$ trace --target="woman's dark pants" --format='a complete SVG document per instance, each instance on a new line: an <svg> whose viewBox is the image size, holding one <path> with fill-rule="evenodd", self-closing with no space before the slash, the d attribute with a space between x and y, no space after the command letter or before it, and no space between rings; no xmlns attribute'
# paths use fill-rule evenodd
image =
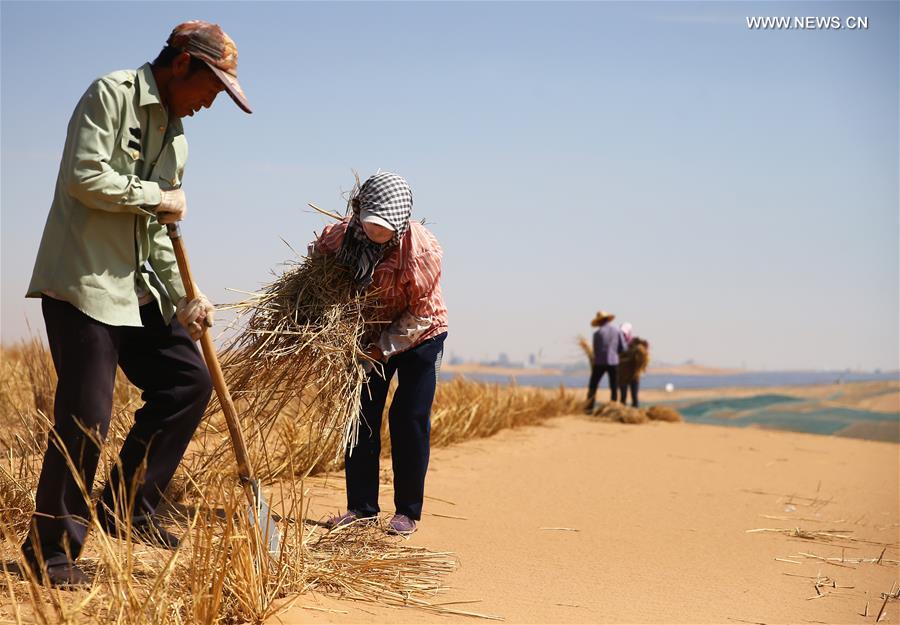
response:
<svg viewBox="0 0 900 625"><path fill-rule="evenodd" d="M624 385L620 387L620 400L623 404L627 403L627 398L628 390L630 387L632 398L632 406L636 408L639 407L638 393L639 389L639 380L635 379L628 385Z"/></svg>
<svg viewBox="0 0 900 625"><path fill-rule="evenodd" d="M382 418L391 379L396 371L398 383L389 411L389 424L394 482L394 500L396 512L417 521L421 518L425 478L429 460L430 440L430 415L436 388L446 333L442 333L405 352L392 356L384 366L384 378L374 369L362 391L362 417L358 445L345 454L348 508L362 517L375 516L380 510L378 501L379 479L380 437Z"/></svg>
<svg viewBox="0 0 900 625"><path fill-rule="evenodd" d="M47 566L73 561L80 555L87 533L91 509L83 491L91 492L100 453L99 444L105 439L110 425L116 369L119 365L130 382L142 390L144 405L135 412L134 420L102 495L103 506L98 505L98 515L109 522L105 509L114 510L119 518L129 509L135 523L145 522L154 512L206 409L212 390L209 374L195 345L185 329L174 319L166 325L155 301L139 308L144 327L108 326L89 317L68 303L44 296L42 306L51 353L58 378L54 408L54 425L49 437L36 494L36 510L22 550L30 564L38 563L38 549Z"/></svg>

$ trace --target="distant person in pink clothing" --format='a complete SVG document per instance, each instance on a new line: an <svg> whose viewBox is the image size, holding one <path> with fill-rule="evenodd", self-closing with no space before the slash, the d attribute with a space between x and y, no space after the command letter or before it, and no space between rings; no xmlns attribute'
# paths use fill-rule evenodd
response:
<svg viewBox="0 0 900 625"><path fill-rule="evenodd" d="M620 326L620 330L625 339L627 347L624 352L620 354L620 359L618 375L619 392L619 399L623 404L627 403L627 396L630 388L632 399L632 406L636 408L640 406L638 397L640 377L646 369L649 363L649 343L640 337L634 336L632 324L626 322Z"/></svg>
<svg viewBox="0 0 900 625"><path fill-rule="evenodd" d="M625 322L620 326L620 330L625 339L626 347L630 344L633 338L633 325L629 322Z"/></svg>
<svg viewBox="0 0 900 625"><path fill-rule="evenodd" d="M414 533L422 512L425 479L430 453L430 417L447 331L447 313L440 287L442 249L433 234L421 223L411 222L412 194L408 183L395 173L377 173L365 181L350 200L351 216L326 227L313 246L314 253L332 254L349 268L360 289L375 289L379 294L380 313L391 323L366 346L367 353L382 365L372 369L362 392L362 421L358 445L346 451L347 512L328 521L330 526L337 527L362 519L374 519L380 511L378 500L381 422L391 379L397 372L398 384L389 411L396 512L389 522L388 532L403 535Z"/></svg>

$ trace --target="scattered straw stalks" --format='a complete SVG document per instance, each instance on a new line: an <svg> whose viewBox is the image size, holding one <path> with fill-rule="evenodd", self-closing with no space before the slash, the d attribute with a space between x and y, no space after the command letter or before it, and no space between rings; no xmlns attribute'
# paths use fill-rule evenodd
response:
<svg viewBox="0 0 900 625"><path fill-rule="evenodd" d="M279 527L286 540L277 559L257 559L253 542L253 522L245 512L244 492L231 478L223 476L217 481L203 484L209 501L198 502L188 515L169 521L185 540L175 553L106 538L94 525L88 550L79 562L95 580L90 591L62 592L44 588L28 571L24 578L5 568L0 577L14 612L0 617L13 616L15 623L77 623L88 622L134 624L165 623L219 623L260 622L279 612L279 598L313 589L367 601L390 601L392 597L429 597L443 588L440 579L455 566L455 559L445 554L435 554L422 549L412 549L373 530L356 533L325 534L283 521ZM9 561L21 537L7 535L4 527L2 560ZM302 493L292 492L297 501L302 501Z"/></svg>
<svg viewBox="0 0 900 625"><path fill-rule="evenodd" d="M778 515L759 515L766 518L781 520L794 520L829 524L830 528L810 530L797 526L785 528L756 528L745 531L749 534L777 534L794 541L801 541L840 550L840 556L821 555L810 551L800 551L788 557L775 557L775 561L795 565L802 565L809 562L839 568L851 576L858 575L855 571L864 565L894 567L900 566L900 561L887 553L897 553L900 545L897 541L884 541L856 536L853 529L834 527L840 524L849 524L866 527L879 531L895 528L873 526L862 523L862 517L855 521L841 520L831 521L809 517L786 517ZM858 616L869 617L869 592L856 587L867 583L866 578L856 580L856 584L839 584L834 577L823 575L820 570L813 576L787 572L781 572L786 576L813 580L814 594L805 597L807 602L832 597L865 598L865 606ZM756 490L744 490L754 494L779 495L779 504L789 501L791 506L800 505L820 509L833 502L833 498L821 497L821 481L817 487L815 496L785 495ZM847 557L847 550L858 553L873 547L880 548L877 556ZM891 594L882 593L883 602L874 622L879 622L884 614L887 604L892 598Z"/></svg>
<svg viewBox="0 0 900 625"><path fill-rule="evenodd" d="M900 560L885 558L883 552L877 557L874 556L866 558L847 558L843 556L839 557L834 556L828 557L806 552L798 552L797 556L809 559L821 561L830 564L836 564L845 566L849 564L871 564L896 566L900 565Z"/></svg>
<svg viewBox="0 0 900 625"><path fill-rule="evenodd" d="M44 588L33 577L17 575L18 551L34 506L34 493L51 419L36 407L44 391L52 395L55 379L47 351L38 342L30 349L4 350L0 374L0 503L0 562L9 564L0 568L0 619L20 623L219 623L258 622L283 608L282 598L314 590L362 600L410 606L434 612L493 618L433 600L443 587L441 580L457 563L450 554L411 548L373 528L331 533L293 521L304 517L304 475L341 467L332 454L341 446L338 424L333 426L331 438L321 435L324 428L302 423L303 410L315 404L316 398L292 397L265 429L258 427L250 455L255 465L267 471L262 482L266 491L279 490L276 501L291 502L287 509L279 508L279 528L286 541L279 557L256 566L243 493L238 484L220 415L214 413L198 433L167 494L169 509L166 524L185 539L175 553L108 538L93 528L80 562L95 581L90 591L64 593ZM483 384L457 379L439 385L433 409L433 445L439 446L494 434L506 428L537 424L558 415L573 414L581 409L580 393L562 389L553 390ZM110 435L103 448L98 479L109 472L139 404L139 393L122 379L117 381ZM44 368L49 377L29 376L28 369ZM45 387L36 394L33 379Z"/></svg>
<svg viewBox="0 0 900 625"><path fill-rule="evenodd" d="M891 585L891 590L887 593L881 593L881 597L883 598L883 602L876 616L875 623L880 622L885 613L888 602L900 600L900 587L895 590L896 582Z"/></svg>
<svg viewBox="0 0 900 625"><path fill-rule="evenodd" d="M761 528L746 530L747 533L778 533L793 538L825 543L840 542L853 542L867 544L887 548L897 549L900 545L896 541L892 543L872 540L863 538L859 538L852 536L852 530L841 529L827 530L804 530L799 527L792 528Z"/></svg>
<svg viewBox="0 0 900 625"><path fill-rule="evenodd" d="M65 592L44 588L18 558L17 549L23 538L24 521L31 510L17 511L15 524L0 526L0 597L0 621L10 617L14 623L117 623L127 625L157 623L221 623L260 622L278 613L280 598L314 589L362 600L395 602L401 597L410 597L408 604L423 601L444 587L440 581L455 565L454 557L411 548L373 528L367 532L330 534L289 520L302 514L304 493L302 480L283 483L282 500L294 503L282 513L279 529L285 539L277 558L258 558L253 519L248 516L243 491L228 472L213 472L191 492L202 493L172 511L166 524L183 537L182 545L174 553L107 536L99 530L95 516L85 552L79 562L94 580L89 591ZM90 500L88 489L82 489L82 496ZM0 489L7 488L6 479L1 480Z"/></svg>

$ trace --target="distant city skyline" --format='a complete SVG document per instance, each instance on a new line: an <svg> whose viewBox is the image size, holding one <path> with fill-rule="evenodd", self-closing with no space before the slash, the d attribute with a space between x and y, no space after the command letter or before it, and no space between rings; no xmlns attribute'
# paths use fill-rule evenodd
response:
<svg viewBox="0 0 900 625"><path fill-rule="evenodd" d="M68 119L91 80L113 70L137 67L157 55L174 24L195 17L217 22L236 40L240 52L239 75L255 113L244 116L226 96L184 123L191 152L183 182L190 212L182 228L199 284L216 303L229 303L271 279L270 272L293 254L281 239L300 251L328 220L305 205L343 211L341 194L352 186L354 169L364 178L380 168L406 176L415 196L413 219L425 219L444 247L443 289L450 315L446 352L475 361L505 354L515 362L541 350L542 362L573 362L582 357L577 342L598 309L610 310L649 340L655 361L757 369L897 370L900 365L900 164L898 2L680 2L160 3L16 2L0 2L0 208L0 337L5 345L44 328L38 301L23 299L50 203ZM750 29L746 17L774 15L867 16L868 29L813 30Z"/></svg>
<svg viewBox="0 0 900 625"><path fill-rule="evenodd" d="M573 368L577 367L587 369L588 365L583 354L568 360L551 361L537 360L532 361L531 357L536 355L532 353L522 360L511 359L505 352L499 352L494 358L487 356L480 358L469 358L454 352L449 352L446 358L446 362L451 365L473 364L513 368ZM798 370L825 371L837 373L848 372L871 373L879 374L886 373L900 373L900 369L884 369L877 367L870 369L858 366L849 366L841 368L804 368L784 369L763 365L756 367L748 367L746 363L726 366L722 365L711 365L692 358L688 358L680 361L671 361L651 360L650 368L664 367L668 368L690 366L709 367L709 369L759 371L794 371Z"/></svg>

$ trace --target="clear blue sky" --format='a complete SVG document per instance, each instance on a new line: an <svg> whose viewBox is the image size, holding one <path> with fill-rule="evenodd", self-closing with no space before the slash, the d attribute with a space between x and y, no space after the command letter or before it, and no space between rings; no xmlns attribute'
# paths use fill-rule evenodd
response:
<svg viewBox="0 0 900 625"><path fill-rule="evenodd" d="M245 116L223 94L212 109L184 122L191 150L184 185L190 209L183 229L200 286L218 303L237 298L225 289L255 290L290 253L280 237L301 250L325 221L305 207L307 202L342 210L341 191L350 188L353 168L365 177L380 168L404 174L414 189L416 218L426 218L445 248L444 289L450 312L449 353L474 359L541 353L552 362L579 358L575 342L599 307L613 311L651 341L658 360L774 368L898 368L898 3L306 3L3 3L2 19L2 341L11 342L26 334L25 319L43 331L38 303L23 298L50 202L69 114L91 80L112 70L136 67L156 55L174 24L194 17L218 22L239 44L241 81L256 112ZM869 16L866 31L750 31L747 16Z"/></svg>

